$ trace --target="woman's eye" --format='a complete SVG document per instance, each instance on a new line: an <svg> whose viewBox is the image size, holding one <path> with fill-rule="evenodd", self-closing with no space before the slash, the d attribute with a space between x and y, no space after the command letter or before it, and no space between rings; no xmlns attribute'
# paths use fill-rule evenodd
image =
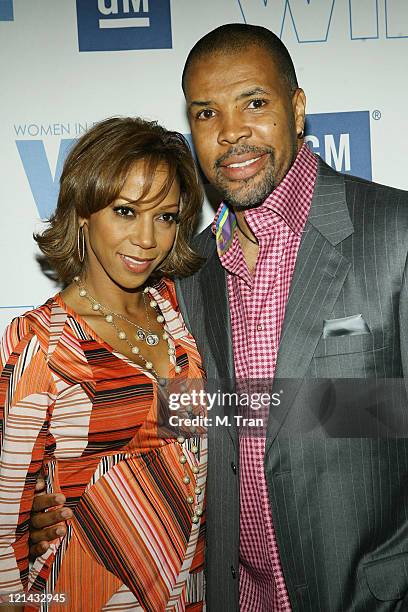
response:
<svg viewBox="0 0 408 612"><path fill-rule="evenodd" d="M121 205L113 207L114 213L120 216L124 217L129 216L133 216L134 214L134 210L130 207L122 205Z"/></svg>
<svg viewBox="0 0 408 612"><path fill-rule="evenodd" d="M178 212L176 213L162 213L158 218L166 223L178 223L179 221L179 214Z"/></svg>
<svg viewBox="0 0 408 612"><path fill-rule="evenodd" d="M255 100L251 100L248 105L248 108L256 109L261 108L266 105L266 101L262 99L253 99Z"/></svg>

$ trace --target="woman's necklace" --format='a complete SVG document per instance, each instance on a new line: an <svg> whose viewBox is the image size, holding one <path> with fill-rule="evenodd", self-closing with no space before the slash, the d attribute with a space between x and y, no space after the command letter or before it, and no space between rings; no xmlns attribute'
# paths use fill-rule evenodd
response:
<svg viewBox="0 0 408 612"><path fill-rule="evenodd" d="M194 476L194 481L192 483L187 471L187 466L188 460L185 445L186 439L183 435L179 435L176 441L180 450L179 461L183 468L183 483L191 490L186 497L186 501L191 509L191 519L193 524L198 525L203 512L202 501L201 497L203 493L203 489L198 484L200 469L198 457L199 448L194 442L191 444L190 451L193 455L191 470ZM80 297L88 300L91 305L93 311L103 316L106 322L114 327L118 338L126 342L131 349L131 352L136 355L144 362L146 369L153 373L156 377L160 385L167 384L165 380L160 378L151 361L148 361L141 353L139 347L135 346L128 338L126 332L116 324L115 318L122 319L141 330L146 331L142 327L97 301L88 291L81 281L80 276L73 279L77 283ZM162 339L168 342L168 353L171 364L176 351L170 346L169 336L165 330L163 330ZM150 326L150 321L148 317L145 295L150 291L150 287L146 287L143 294L145 309L148 321L148 329ZM157 337L157 341L151 344L145 339L146 343L152 346L158 345L159 340L156 334L153 335L149 328L146 332ZM164 318L161 314L157 314L156 319L160 324L164 324ZM149 304L153 309L157 309L159 304L153 299ZM175 372L180 373L182 369L181 366L175 365Z"/></svg>
<svg viewBox="0 0 408 612"><path fill-rule="evenodd" d="M143 362L147 370L151 372L160 380L161 378L154 367L153 363L145 358L141 352L139 347L133 344L129 339L125 331L116 323L115 319L121 319L125 320L132 325L137 328L136 337L139 341L144 340L151 347L156 346L159 342L159 337L150 330L150 320L147 313L147 308L145 295L149 293L150 287L145 288L143 294L143 299L148 321L148 329L146 330L142 327L98 301L91 295L78 276L73 278L78 286L79 296L87 300L91 305L92 310L96 313L98 313L103 317L105 321L115 329L117 337L127 343L133 355L137 355ZM172 365L172 359L175 359L175 350L171 345L169 336L163 327L162 339L167 342L168 348L169 361ZM160 324L164 324L164 318L161 314L157 314L156 319ZM158 307L156 300L151 300L150 305L154 310ZM175 372L180 373L182 367L175 365ZM145 338L138 334L139 330L145 334Z"/></svg>
<svg viewBox="0 0 408 612"><path fill-rule="evenodd" d="M82 297L87 297L95 311L102 309L108 313L104 318L108 317L107 322L111 323L111 316L124 320L136 328L135 338L140 341L145 341L148 346L156 346L159 342L159 336L150 330L150 320L147 307L146 296L150 288L146 288L142 294L145 313L147 321L147 330L139 324L134 322L123 315L115 312L92 297L82 283L79 277L74 277L78 279L77 283L79 286L79 295ZM153 308L157 308L157 303L155 300L151 300L149 305ZM97 304L100 308L95 308Z"/></svg>
<svg viewBox="0 0 408 612"><path fill-rule="evenodd" d="M149 288L145 288L148 290L144 290L142 295L147 323L147 329L132 321L121 314L112 312L113 315L120 319L124 320L137 329L135 336L139 341L144 341L150 346L156 346L159 342L159 336L151 331L150 326L150 320L146 300L146 295ZM150 305L153 309L157 308L157 302L154 300L150 300Z"/></svg>

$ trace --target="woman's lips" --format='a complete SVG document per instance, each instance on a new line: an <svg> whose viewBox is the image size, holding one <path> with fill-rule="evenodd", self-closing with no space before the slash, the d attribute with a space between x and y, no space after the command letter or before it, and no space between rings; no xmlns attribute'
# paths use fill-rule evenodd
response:
<svg viewBox="0 0 408 612"><path fill-rule="evenodd" d="M131 257L120 253L120 257L124 265L129 271L139 273L143 273L152 265L153 259L144 259Z"/></svg>
<svg viewBox="0 0 408 612"><path fill-rule="evenodd" d="M269 153L265 153L261 155L248 154L241 156L236 156L225 162L220 165L221 172L224 177L230 180L241 180L249 178L253 176L263 168L268 158Z"/></svg>

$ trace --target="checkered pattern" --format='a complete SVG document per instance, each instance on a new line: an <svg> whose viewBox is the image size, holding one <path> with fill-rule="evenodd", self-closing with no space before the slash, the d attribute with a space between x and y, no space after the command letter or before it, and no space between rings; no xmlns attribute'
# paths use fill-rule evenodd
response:
<svg viewBox="0 0 408 612"><path fill-rule="evenodd" d="M248 388L248 382L263 379L273 380L281 331L290 286L302 232L308 215L317 173L317 159L304 144L286 177L261 206L245 212L246 221L259 242L259 252L254 275L249 274L236 231L231 245L225 253L219 252L221 262L228 273L228 287L232 326L235 372L239 388ZM240 444L240 612L290 612L291 608L282 569L276 540L264 471L265 437L241 437Z"/></svg>

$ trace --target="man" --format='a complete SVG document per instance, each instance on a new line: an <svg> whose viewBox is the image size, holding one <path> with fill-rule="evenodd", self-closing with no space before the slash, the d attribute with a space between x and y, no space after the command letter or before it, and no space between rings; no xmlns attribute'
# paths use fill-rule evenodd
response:
<svg viewBox="0 0 408 612"><path fill-rule="evenodd" d="M408 241L408 194L334 172L304 146L305 95L298 85L291 58L280 40L265 28L232 23L218 28L201 39L190 52L183 74L183 85L195 148L204 173L225 199L214 224L198 237L195 245L207 261L195 276L178 281L179 305L203 355L208 378L241 383L257 379L274 380L272 391L281 394L280 406L270 408L266 435L238 437L235 427L213 427L209 429L207 596L209 610L338 612L408 610L408 443L386 424L387 437L381 438L378 423L388 415L388 401L370 400L376 426L368 439L365 425L354 428L355 415L348 412L354 397L342 403L342 392L351 387L336 387L335 379L403 380L407 372L407 290L405 275ZM404 433L406 400L403 390L403 403L394 402L396 420ZM366 403L368 381L350 388ZM36 523L43 526L61 518L59 510L46 522L42 516ZM38 509L50 500L38 501Z"/></svg>

